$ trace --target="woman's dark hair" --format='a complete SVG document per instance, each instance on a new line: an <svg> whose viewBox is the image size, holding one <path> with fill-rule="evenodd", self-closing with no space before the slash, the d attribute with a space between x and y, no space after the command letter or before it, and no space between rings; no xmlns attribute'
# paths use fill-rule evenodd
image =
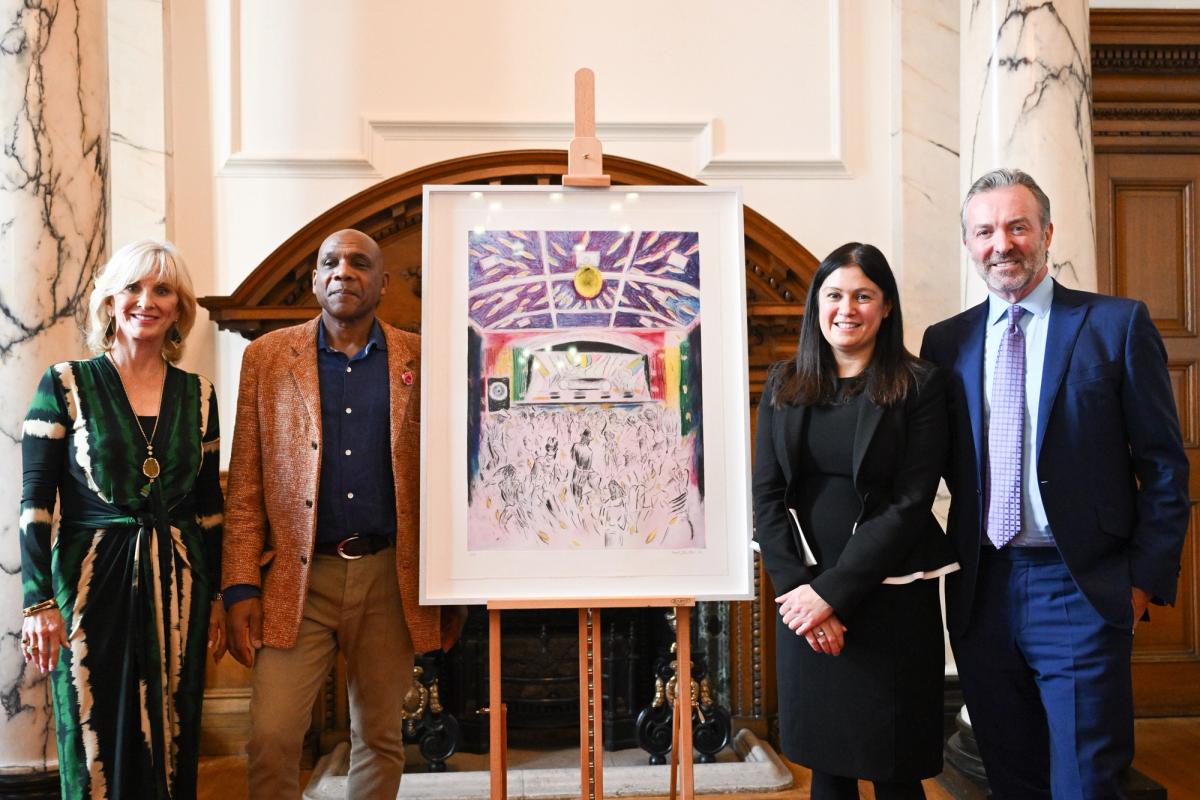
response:
<svg viewBox="0 0 1200 800"><path fill-rule="evenodd" d="M772 403L777 408L790 404L810 405L834 402L838 393L836 382L837 366L833 352L821 331L818 311L820 290L830 274L843 266L856 266L883 291L884 302L891 305L890 313L881 320L870 361L864 374L865 380L846 389L852 392L864 392L873 403L886 407L901 403L916 385L918 376L926 367L904 347L902 314L895 277L884 255L874 245L851 242L834 249L821 263L813 276L808 292L797 351L793 360L784 363L776 379Z"/></svg>

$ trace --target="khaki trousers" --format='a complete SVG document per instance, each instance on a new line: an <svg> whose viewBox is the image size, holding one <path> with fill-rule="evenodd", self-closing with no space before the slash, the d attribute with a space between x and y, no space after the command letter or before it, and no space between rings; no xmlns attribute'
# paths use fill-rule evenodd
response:
<svg viewBox="0 0 1200 800"><path fill-rule="evenodd" d="M350 562L337 556L315 555L309 574L310 581L296 644L288 649L264 647L258 651L252 674L251 731L248 746L250 800L282 800L299 797L299 760L304 735L309 728L317 693L334 663L339 647L345 658L351 722L351 751L347 796L356 800L395 800L404 768L401 708L412 681L413 653L398 591L395 548L389 548Z"/></svg>

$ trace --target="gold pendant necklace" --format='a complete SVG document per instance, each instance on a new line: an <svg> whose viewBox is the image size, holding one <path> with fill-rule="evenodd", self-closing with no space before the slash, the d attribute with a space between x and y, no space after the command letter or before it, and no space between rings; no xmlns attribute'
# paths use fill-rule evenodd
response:
<svg viewBox="0 0 1200 800"><path fill-rule="evenodd" d="M164 360L164 367L163 378L158 401L158 411L151 434L147 436L140 419L132 405L132 400L119 369L111 354L106 352L106 356L116 372L130 407L136 425L146 445L147 455L142 464L142 472L149 480L150 485L161 473L160 465L153 453L153 442L162 413L161 407L167 373L167 368Z"/></svg>

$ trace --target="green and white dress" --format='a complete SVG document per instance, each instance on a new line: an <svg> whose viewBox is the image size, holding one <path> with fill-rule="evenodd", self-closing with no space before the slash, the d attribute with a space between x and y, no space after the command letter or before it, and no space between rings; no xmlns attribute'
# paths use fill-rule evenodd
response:
<svg viewBox="0 0 1200 800"><path fill-rule="evenodd" d="M210 381L168 366L153 449L162 473L152 482L142 473L147 447L115 367L104 356L53 365L44 373L23 427L23 487L20 519L24 602L27 606L54 596L65 619L70 643L51 676L63 797L157 800L195 797L210 602L219 587L223 500L219 484L219 428L216 402ZM62 520L51 546L51 522L57 495ZM152 417L143 423L147 437L155 425Z"/></svg>

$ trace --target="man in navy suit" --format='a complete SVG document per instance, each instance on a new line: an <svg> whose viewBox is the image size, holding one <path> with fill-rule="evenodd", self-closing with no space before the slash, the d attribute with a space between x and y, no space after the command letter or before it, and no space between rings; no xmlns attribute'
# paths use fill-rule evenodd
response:
<svg viewBox="0 0 1200 800"><path fill-rule="evenodd" d="M970 188L962 209L963 242L991 294L985 302L927 330L921 355L950 372L951 456L944 475L952 495L948 532L958 550L961 571L947 578L948 627L971 720L995 798L1120 798L1119 780L1134 758L1130 658L1134 627L1150 603L1173 603L1188 515L1188 470L1162 342L1142 302L1067 289L1047 276L1052 232L1049 200L1030 175L1002 168L984 175Z"/></svg>

